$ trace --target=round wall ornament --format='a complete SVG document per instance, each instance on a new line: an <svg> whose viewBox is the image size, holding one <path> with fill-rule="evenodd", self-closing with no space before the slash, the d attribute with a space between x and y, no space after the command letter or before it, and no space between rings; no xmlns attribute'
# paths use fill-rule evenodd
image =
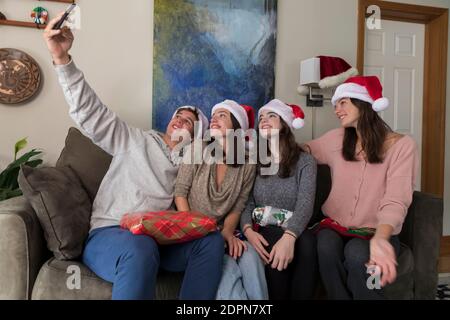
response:
<svg viewBox="0 0 450 320"><path fill-rule="evenodd" d="M40 69L35 60L26 53L17 49L5 48L0 48L0 103L7 104L15 104L27 101L34 96L39 89L42 77Z"/></svg>

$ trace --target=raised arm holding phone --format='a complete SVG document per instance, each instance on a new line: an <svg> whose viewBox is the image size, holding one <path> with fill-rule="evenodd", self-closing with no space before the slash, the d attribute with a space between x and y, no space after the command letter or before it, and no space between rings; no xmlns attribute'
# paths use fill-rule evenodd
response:
<svg viewBox="0 0 450 320"><path fill-rule="evenodd" d="M44 31L43 35L55 65L63 65L69 63L70 60L69 51L71 49L74 39L73 33L69 28L65 27L61 29L53 29L55 26L61 19L64 16L65 12L61 12L59 15L50 21Z"/></svg>
<svg viewBox="0 0 450 320"><path fill-rule="evenodd" d="M179 295L180 299L214 299L221 278L224 240L219 232L212 233L205 237L186 243L169 246L158 246L152 238L142 235L134 235L127 230L120 228L120 220L125 213L134 212L163 211L172 207L175 180L182 157L182 149L176 147L180 141L172 139L172 135L179 130L186 130L192 138L195 124L201 117L201 111L195 107L185 106L178 108L164 133L132 127L123 121L103 103L87 82L82 71L78 69L69 53L75 37L69 28L56 29L64 17L64 11L48 23L43 35L53 60L57 76L69 108L69 114L75 122L94 143L113 156L110 167L100 186L93 204L90 233L85 245L82 260L90 269L103 279L113 284L112 299L155 299L156 276L160 267L170 271L185 272L184 280Z"/></svg>

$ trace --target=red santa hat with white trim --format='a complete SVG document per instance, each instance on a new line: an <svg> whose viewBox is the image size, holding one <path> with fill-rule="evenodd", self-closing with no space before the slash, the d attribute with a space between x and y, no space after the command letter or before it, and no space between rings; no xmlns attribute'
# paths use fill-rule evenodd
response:
<svg viewBox="0 0 450 320"><path fill-rule="evenodd" d="M345 83L337 87L336 91L332 98L332 102L333 106L336 105L337 101L343 98L355 98L372 104L372 109L377 112L383 111L388 108L389 104L389 100L383 96L382 91L383 89L378 77L374 76L358 76L349 78Z"/></svg>
<svg viewBox="0 0 450 320"><path fill-rule="evenodd" d="M258 114L258 119L262 111L268 111L273 112L279 115L286 123L291 129L299 129L303 127L305 123L304 121L305 115L303 111L300 106L292 104L286 104L278 99L273 99L265 105L259 109Z"/></svg>
<svg viewBox="0 0 450 320"><path fill-rule="evenodd" d="M306 84L316 83L322 89L335 87L341 84L349 78L358 74L358 70L350 65L343 59L339 57L325 56L318 56L316 57L302 61L301 66L300 86L297 89L301 95L307 95L309 92L309 86Z"/></svg>
<svg viewBox="0 0 450 320"><path fill-rule="evenodd" d="M255 121L255 115L254 110L251 106L238 104L236 101L230 100L226 100L219 103L214 106L211 111L212 116L216 110L222 108L229 111L236 119L239 123L243 131L247 131L249 129L253 129Z"/></svg>

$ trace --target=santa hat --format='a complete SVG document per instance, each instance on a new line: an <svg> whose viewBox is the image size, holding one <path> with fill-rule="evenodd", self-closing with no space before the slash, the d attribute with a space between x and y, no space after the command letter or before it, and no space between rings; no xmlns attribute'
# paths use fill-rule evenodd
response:
<svg viewBox="0 0 450 320"><path fill-rule="evenodd" d="M199 129L198 129L196 138L194 139L202 139L205 133L209 126L209 121L208 119L203 112L199 108L192 106L187 105L189 106L182 106L176 109L172 117L172 119L175 117L180 109L187 109L191 110L197 114L198 116Z"/></svg>
<svg viewBox="0 0 450 320"><path fill-rule="evenodd" d="M343 98L355 98L372 104L372 109L377 112L382 111L388 108L389 104L389 100L383 96L382 91L382 86L377 76L358 76L350 78L343 84L339 86L336 90L331 102L334 106L337 101Z"/></svg>
<svg viewBox="0 0 450 320"><path fill-rule="evenodd" d="M273 112L279 115L287 124L291 129L299 129L303 127L305 123L304 120L305 116L303 110L297 105L290 104L286 104L278 99L273 99L265 105L259 109L258 114L258 118L262 111L268 111Z"/></svg>
<svg viewBox="0 0 450 320"><path fill-rule="evenodd" d="M232 100L226 100L217 104L212 108L211 115L213 115L216 110L222 108L228 110L236 119L239 123L243 131L254 128L255 116L254 109L250 106L245 105L241 105L236 102Z"/></svg>
<svg viewBox="0 0 450 320"><path fill-rule="evenodd" d="M358 70L350 65L343 59L338 57L324 56L318 56L314 58L302 61L301 66L300 86L297 89L300 94L305 95L309 94L309 86L306 84L317 83L319 88L323 89L337 86L341 84L349 78L358 74Z"/></svg>

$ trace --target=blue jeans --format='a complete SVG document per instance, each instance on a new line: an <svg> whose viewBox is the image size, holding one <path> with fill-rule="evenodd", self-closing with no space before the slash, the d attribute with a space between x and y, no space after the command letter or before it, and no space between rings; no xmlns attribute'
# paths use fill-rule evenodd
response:
<svg viewBox="0 0 450 320"><path fill-rule="evenodd" d="M266 282L264 265L259 255L251 244L247 241L245 241L248 248L237 260L234 259L227 254L224 256L223 265L223 272L217 293L216 300L268 300L268 291Z"/></svg>
<svg viewBox="0 0 450 320"><path fill-rule="evenodd" d="M134 235L130 232L117 226L96 229L90 232L83 255L83 263L101 278L113 284L112 295L112 300L135 300L154 299L156 279L159 267L172 272L185 272L179 296L180 299L193 300L201 299L206 300L211 300L215 298L222 271L222 264L224 252L224 240L220 233L216 232L199 239L186 243L163 246L158 246L151 237L144 235Z"/></svg>

